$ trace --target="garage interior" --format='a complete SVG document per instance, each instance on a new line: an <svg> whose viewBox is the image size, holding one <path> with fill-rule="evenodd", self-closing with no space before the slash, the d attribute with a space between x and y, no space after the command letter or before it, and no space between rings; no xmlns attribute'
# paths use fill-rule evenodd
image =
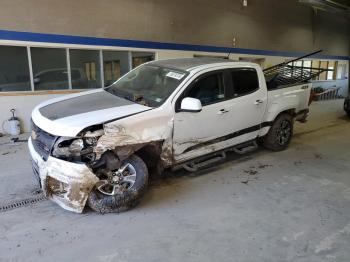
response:
<svg viewBox="0 0 350 262"><path fill-rule="evenodd" d="M162 1L116 0L86 1L2 0L0 11L0 79L0 168L0 261L248 261L296 261L300 262L349 261L350 227L350 119L343 107L344 101L349 95L350 25L350 3L345 0L276 0ZM109 86L132 69L150 61L175 58L218 58L257 63L264 69L319 50L323 52L288 64L292 68L301 68L306 71L312 68L325 69L322 73L311 79L312 86L310 112L306 123L295 122L293 138L288 149L280 152L272 152L261 147L245 155L229 154L226 161L193 173L182 170L165 170L161 177L153 178L141 203L127 212L100 215L86 207L81 215L66 211L43 195L34 177L27 142L31 134L31 113L38 104L54 98ZM11 129L12 110L20 124L18 130Z"/></svg>

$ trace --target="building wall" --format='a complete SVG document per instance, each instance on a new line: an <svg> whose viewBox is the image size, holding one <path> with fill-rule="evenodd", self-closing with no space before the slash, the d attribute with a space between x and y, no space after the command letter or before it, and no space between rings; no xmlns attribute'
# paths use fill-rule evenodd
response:
<svg viewBox="0 0 350 262"><path fill-rule="evenodd" d="M267 50L292 51L304 52L323 48L324 54L341 55L349 55L349 43L348 20L344 17L337 15L320 12L315 16L310 7L300 4L295 0L248 0L248 7L242 8L240 0L178 0L174 1L162 0L74 0L2 0L0 11L0 29L20 31L89 36L180 43L221 46L232 47L233 37L236 37L236 47Z"/></svg>

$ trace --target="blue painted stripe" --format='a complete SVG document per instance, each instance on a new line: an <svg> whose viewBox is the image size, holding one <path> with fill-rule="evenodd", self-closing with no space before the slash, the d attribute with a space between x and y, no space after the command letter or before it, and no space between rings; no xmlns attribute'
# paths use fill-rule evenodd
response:
<svg viewBox="0 0 350 262"><path fill-rule="evenodd" d="M276 51L255 49L237 48L221 47L217 46L201 45L183 44L160 42L135 40L115 39L79 36L75 36L55 34L24 32L4 30L0 30L0 39L5 40L27 41L36 42L70 44L72 44L102 46L128 47L135 48L160 49L172 50L193 51L212 52L229 54L227 53L258 55L273 56L286 57L298 57L306 54L305 53L299 52ZM313 56L313 58L345 60L350 60L350 56L324 55L318 55Z"/></svg>

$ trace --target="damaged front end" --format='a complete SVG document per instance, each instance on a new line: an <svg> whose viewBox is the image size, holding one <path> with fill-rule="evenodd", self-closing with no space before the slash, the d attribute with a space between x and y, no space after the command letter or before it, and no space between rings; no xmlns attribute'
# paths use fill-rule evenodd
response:
<svg viewBox="0 0 350 262"><path fill-rule="evenodd" d="M60 137L49 134L42 130L33 123L33 129L31 137L29 140L29 147L32 158L34 172L39 179L44 194L65 209L75 212L81 213L94 186L101 180L109 178L111 173L119 169L122 162L134 153L139 154L147 164L148 168L152 168L152 166L158 171L172 163L171 145L171 141L165 138L171 138L171 129L172 121L168 119L168 125L162 125L164 119L158 117L153 121L148 121L139 116L134 116L136 119L127 123L125 119L111 122L90 127L83 130L75 137Z"/></svg>
<svg viewBox="0 0 350 262"><path fill-rule="evenodd" d="M119 169L121 161L117 154L116 150L107 150L101 151L101 143L97 143L104 134L103 125L94 126L84 130L78 134L76 138L68 137L57 137L47 133L32 123L32 134L28 142L33 164L33 170L39 181L44 194L65 209L75 212L81 213L83 210L90 192L96 184L101 178L106 176L113 170ZM126 157L132 153L141 146L119 148L119 155Z"/></svg>
<svg viewBox="0 0 350 262"><path fill-rule="evenodd" d="M65 209L76 212L81 213L83 210L90 192L99 179L94 173L91 165L96 162L96 156L92 149L97 142L98 138L103 134L103 130L85 132L84 135L76 138L56 137L49 134L37 127L33 122L32 134L28 143L33 163L33 170L39 181L45 195L53 200Z"/></svg>
<svg viewBox="0 0 350 262"><path fill-rule="evenodd" d="M76 212L81 213L94 186L101 180L109 179L113 173L121 168L121 163L133 154L138 154L146 164L149 170L160 171L172 165L172 130L173 120L168 112L161 110L156 110L152 112L148 111L142 114L135 114L126 118L119 119L101 124L93 125L82 130L75 137L57 136L51 135L32 123L32 134L28 144L33 161L34 172L38 177L42 188L46 196L52 199L65 209Z"/></svg>

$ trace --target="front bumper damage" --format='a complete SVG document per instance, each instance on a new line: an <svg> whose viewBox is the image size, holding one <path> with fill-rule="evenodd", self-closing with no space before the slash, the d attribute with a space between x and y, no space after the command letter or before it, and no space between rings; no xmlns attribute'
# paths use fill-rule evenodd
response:
<svg viewBox="0 0 350 262"><path fill-rule="evenodd" d="M28 144L33 163L33 168L34 172L38 177L40 181L42 189L45 195L46 196L54 201L63 208L67 210L79 213L82 213L89 195L92 189L99 179L85 164L75 163L62 160L49 156L45 162L34 148L30 137Z"/></svg>

